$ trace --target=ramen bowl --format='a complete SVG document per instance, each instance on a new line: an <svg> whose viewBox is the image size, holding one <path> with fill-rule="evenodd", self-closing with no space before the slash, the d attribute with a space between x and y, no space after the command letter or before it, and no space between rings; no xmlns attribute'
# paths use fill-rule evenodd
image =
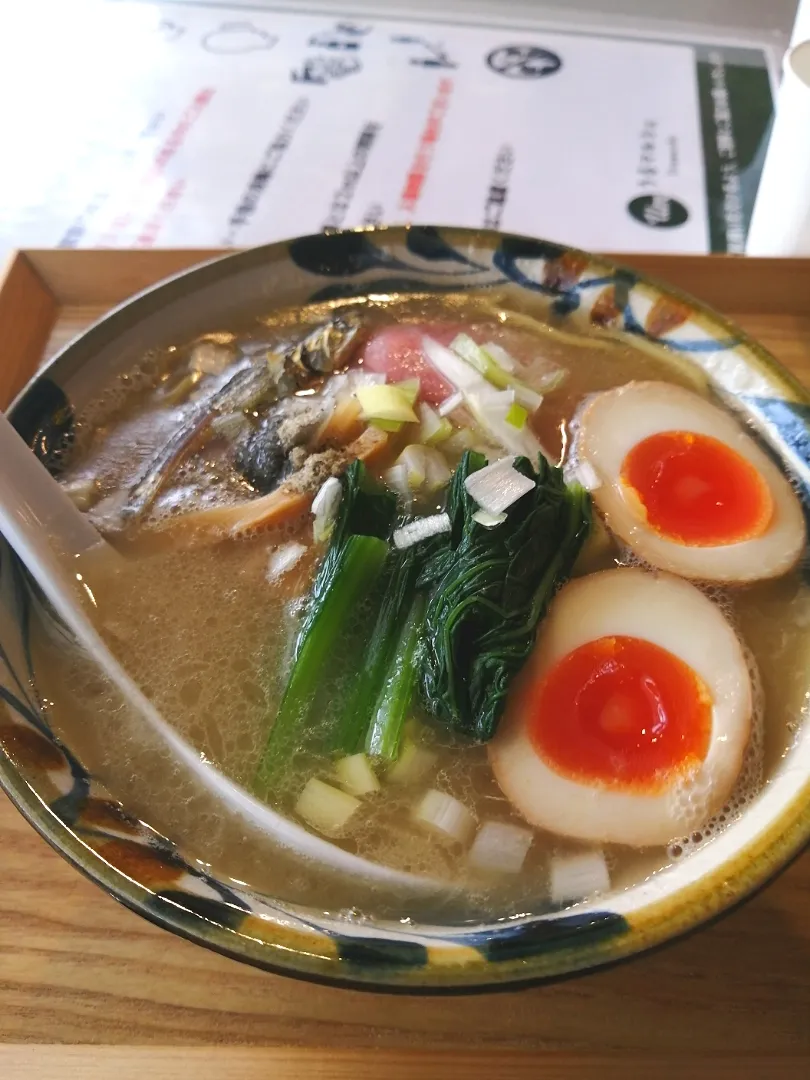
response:
<svg viewBox="0 0 810 1080"><path fill-rule="evenodd" d="M32 621L44 611L41 593L5 542L0 540L0 783L20 812L57 851L122 904L166 929L241 961L274 971L341 985L418 992L480 990L534 983L588 971L628 958L683 934L743 900L789 862L810 839L810 726L798 716L790 747L775 764L765 785L738 817L664 872L566 911L551 908L479 922L388 917L350 918L260 892L212 871L114 797L52 729L37 692L37 673L30 643ZM24 390L10 410L17 428L44 457L69 437L74 417L105 382L130 368L146 349L228 323L241 312L351 297L496 289L544 303L558 325L575 330L598 324L638 345L666 346L673 363L700 369L719 398L754 432L760 444L789 474L805 509L810 498L810 398L801 386L740 329L688 296L607 260L542 240L454 228L411 227L311 236L226 256L169 279L118 307L65 348ZM810 657L810 618L799 651Z"/></svg>

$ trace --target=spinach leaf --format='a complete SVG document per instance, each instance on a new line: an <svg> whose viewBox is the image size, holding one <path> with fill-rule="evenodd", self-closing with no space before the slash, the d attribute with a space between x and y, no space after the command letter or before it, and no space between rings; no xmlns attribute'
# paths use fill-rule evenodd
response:
<svg viewBox="0 0 810 1080"><path fill-rule="evenodd" d="M427 605L420 644L418 685L424 709L434 718L482 742L491 738L497 729L510 683L532 649L538 624L559 584L568 576L590 526L590 498L580 486L566 487L561 471L540 458L536 470L525 456L515 459L514 467L537 482L535 487L509 508L506 521L490 529L472 520L477 506L464 489L465 478L487 463L480 454L467 453L461 461L451 487L447 507L454 529L435 543L420 574L417 585L433 589Z"/></svg>

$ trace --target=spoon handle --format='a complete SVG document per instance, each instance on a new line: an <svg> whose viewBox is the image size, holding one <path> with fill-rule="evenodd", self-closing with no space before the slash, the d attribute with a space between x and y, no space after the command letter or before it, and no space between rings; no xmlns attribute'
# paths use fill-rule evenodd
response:
<svg viewBox="0 0 810 1080"><path fill-rule="evenodd" d="M27 563L29 553L35 560L52 553L54 547L65 556L78 556L106 542L76 506L30 449L5 416L0 415L0 529Z"/></svg>

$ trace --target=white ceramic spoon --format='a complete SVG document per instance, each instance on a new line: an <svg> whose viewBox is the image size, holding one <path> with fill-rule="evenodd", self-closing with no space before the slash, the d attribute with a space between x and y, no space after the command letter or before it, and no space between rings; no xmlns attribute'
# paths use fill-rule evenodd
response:
<svg viewBox="0 0 810 1080"><path fill-rule="evenodd" d="M436 892L443 884L431 879L400 872L354 855L318 837L279 814L201 759L200 753L169 725L113 656L81 606L76 585L84 586L92 601L92 584L87 578L87 566L102 558L110 566L124 561L88 521L21 438L6 417L0 413L0 530L25 564L81 648L93 659L103 673L202 784L231 809L285 848L333 870L364 879L367 883L391 886L419 892Z"/></svg>

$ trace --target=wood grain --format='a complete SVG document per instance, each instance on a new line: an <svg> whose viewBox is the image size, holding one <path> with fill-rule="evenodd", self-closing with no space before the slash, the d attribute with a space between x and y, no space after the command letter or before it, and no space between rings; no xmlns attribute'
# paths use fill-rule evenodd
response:
<svg viewBox="0 0 810 1080"><path fill-rule="evenodd" d="M675 256L648 254L638 255L616 254L608 257L688 293L724 313L755 311L764 315L810 315L810 259L751 258L721 255L703 256Z"/></svg>
<svg viewBox="0 0 810 1080"><path fill-rule="evenodd" d="M3 874L0 886L0 1042L127 1044L240 1044L439 1049L503 1048L577 1052L810 1054L810 856L805 855L766 891L715 925L658 952L612 970L547 987L493 996L439 999L377 995L314 986L264 973L214 954L160 930L120 906L77 873L39 838L5 798L0 796L0 846Z"/></svg>
<svg viewBox="0 0 810 1080"><path fill-rule="evenodd" d="M29 376L39 362L54 323L58 309L58 304L53 294L45 285L24 253L18 252L11 257L5 269L0 275L0 326L3 330L0 345L0 408L4 408L25 384Z"/></svg>
<svg viewBox="0 0 810 1080"><path fill-rule="evenodd" d="M63 306L75 306L95 304L110 308L163 279L198 264L226 254L225 249L143 250L122 252L117 250L29 250L25 252L26 259Z"/></svg>
<svg viewBox="0 0 810 1080"><path fill-rule="evenodd" d="M702 1073L692 1059L709 1060L713 1078L806 1076L810 1047L810 854L805 854L774 883L739 910L693 936L616 969L542 988L481 997L451 998L390 997L314 986L267 974L216 955L158 929L124 909L73 870L38 837L4 797L0 796L0 1045L0 1068L1 1077L163 1078L189 1072L199 1080L261 1077L402 1077L415 1074L515 1077L662 1077ZM758 311L730 302L725 308L801 378L810 383L810 313L803 298L791 311ZM48 347L56 347L102 309L114 289L94 295L88 281L59 286L70 299ZM193 253L150 253L150 273L160 276ZM734 289L715 280L726 271L713 265L714 296ZM808 283L810 263L805 262L798 277ZM671 281L667 260L656 272ZM97 1051L66 1046L91 1043ZM677 1057L677 1073L665 1063ZM129 271L129 285L141 271ZM69 261L58 272L69 276Z"/></svg>
<svg viewBox="0 0 810 1080"><path fill-rule="evenodd" d="M753 259L724 256L682 256L607 254L609 258L657 278L692 294L723 312L754 310L767 315L810 314L810 259ZM139 250L124 253L114 250L43 250L26 250L24 257L62 305L103 304L110 308L164 278L229 252L224 249Z"/></svg>
<svg viewBox="0 0 810 1080"><path fill-rule="evenodd" d="M745 1080L749 1077L792 1080L806 1074L807 1059L793 1055L767 1058L733 1057L668 1058L641 1056L629 1059L614 1055L541 1055L502 1050L497 1052L353 1051L289 1048L122 1048L51 1047L35 1046L0 1048L0 1075L17 1078L37 1076L65 1080L173 1080L191 1074L197 1080L299 1080L304 1076L313 1080L414 1080L447 1080L448 1076L476 1080L590 1080L620 1076L624 1080L681 1080L685 1075L722 1080Z"/></svg>

